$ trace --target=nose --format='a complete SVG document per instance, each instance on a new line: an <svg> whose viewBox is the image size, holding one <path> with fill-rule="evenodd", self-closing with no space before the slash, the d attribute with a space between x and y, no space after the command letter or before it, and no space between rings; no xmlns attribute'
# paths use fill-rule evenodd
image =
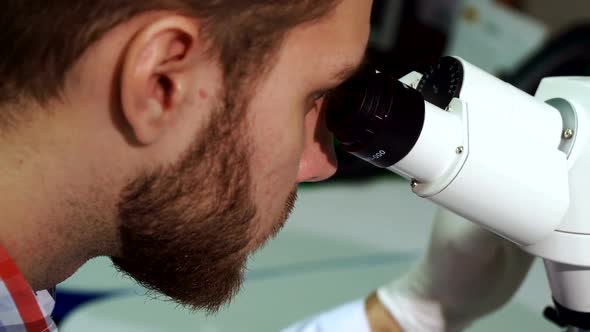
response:
<svg viewBox="0 0 590 332"><path fill-rule="evenodd" d="M298 182L317 182L328 179L336 173L337 167L337 161L333 141L333 135L328 131L325 118L325 112L321 111L321 107L317 107L306 115L305 122L305 140L304 147L299 167L299 171L297 179Z"/></svg>

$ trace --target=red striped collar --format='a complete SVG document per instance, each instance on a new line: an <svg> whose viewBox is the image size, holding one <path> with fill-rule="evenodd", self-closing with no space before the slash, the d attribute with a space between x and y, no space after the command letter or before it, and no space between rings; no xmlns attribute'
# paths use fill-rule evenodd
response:
<svg viewBox="0 0 590 332"><path fill-rule="evenodd" d="M16 265L4 249L0 244L0 278L4 283L12 298L16 306L27 332L37 332L46 331L48 327L47 323L33 291Z"/></svg>

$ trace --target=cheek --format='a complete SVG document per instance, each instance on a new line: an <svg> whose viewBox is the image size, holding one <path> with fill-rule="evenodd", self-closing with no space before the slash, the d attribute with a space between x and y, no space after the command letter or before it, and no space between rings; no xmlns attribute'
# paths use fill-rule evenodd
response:
<svg viewBox="0 0 590 332"><path fill-rule="evenodd" d="M259 176L263 176L265 182L274 181L274 182L291 181L296 177L304 145L304 136L303 121L289 121L281 125L269 125L262 130L256 130L256 143L253 149L253 164L256 166L255 171Z"/></svg>
<svg viewBox="0 0 590 332"><path fill-rule="evenodd" d="M304 128L303 117L300 113L298 118L294 116L281 118L276 117L267 117L265 121L255 121L251 131L253 135L253 142L251 164L251 169L256 199L260 206L274 214L282 210L289 193L294 189L299 168L299 163L302 155L304 143ZM276 113L287 110L276 109Z"/></svg>

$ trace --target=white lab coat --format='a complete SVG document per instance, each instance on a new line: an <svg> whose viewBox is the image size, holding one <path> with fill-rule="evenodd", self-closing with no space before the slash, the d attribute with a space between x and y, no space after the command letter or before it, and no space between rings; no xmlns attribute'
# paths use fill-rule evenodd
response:
<svg viewBox="0 0 590 332"><path fill-rule="evenodd" d="M282 331L283 332L370 332L369 324L366 316L364 300L359 300L341 306L329 311L295 324Z"/></svg>

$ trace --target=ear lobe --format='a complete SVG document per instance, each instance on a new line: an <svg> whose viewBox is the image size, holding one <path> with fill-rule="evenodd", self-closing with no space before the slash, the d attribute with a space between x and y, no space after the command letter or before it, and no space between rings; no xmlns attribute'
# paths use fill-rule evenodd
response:
<svg viewBox="0 0 590 332"><path fill-rule="evenodd" d="M174 16L161 19L150 24L142 29L130 42L124 57L120 80L121 109L125 118L138 142L143 145L153 144L168 131L181 115L179 106L187 93L183 87L187 85L190 78L190 72L194 61L198 36L198 29L195 22L183 16Z"/></svg>

